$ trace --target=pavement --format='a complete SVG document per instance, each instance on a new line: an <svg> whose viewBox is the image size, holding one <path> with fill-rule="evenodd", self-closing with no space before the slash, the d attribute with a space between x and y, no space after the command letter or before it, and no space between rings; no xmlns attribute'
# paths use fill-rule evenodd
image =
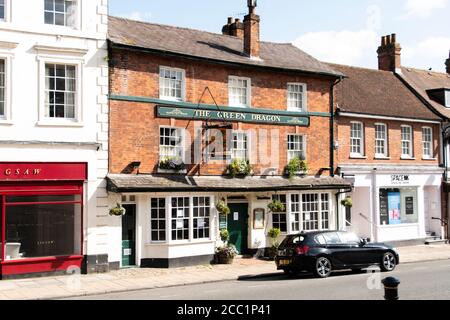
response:
<svg viewBox="0 0 450 320"><path fill-rule="evenodd" d="M102 274L56 276L50 277L0 281L0 300L44 300L109 294L114 293L191 285L245 279L274 276L280 273L276 268L274 262L252 258L237 258L232 265L205 265L173 269L151 269L129 268ZM450 245L422 245L411 247L402 247L398 248L401 264L426 261L450 260Z"/></svg>

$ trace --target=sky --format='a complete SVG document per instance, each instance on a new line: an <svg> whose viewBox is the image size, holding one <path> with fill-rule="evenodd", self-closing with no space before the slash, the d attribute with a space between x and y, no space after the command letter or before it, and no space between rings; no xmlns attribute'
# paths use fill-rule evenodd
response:
<svg viewBox="0 0 450 320"><path fill-rule="evenodd" d="M381 36L393 33L397 33L397 41L402 45L402 65L404 66L445 72L444 62L449 57L450 45L450 0L314 0L259 0L257 12L261 17L261 40L274 42L291 43L322 61L372 68L377 68L377 56L376 51L381 41ZM228 17L243 18L247 10L247 0L126 0L109 0L110 15L156 23L172 25L220 33Z"/></svg>

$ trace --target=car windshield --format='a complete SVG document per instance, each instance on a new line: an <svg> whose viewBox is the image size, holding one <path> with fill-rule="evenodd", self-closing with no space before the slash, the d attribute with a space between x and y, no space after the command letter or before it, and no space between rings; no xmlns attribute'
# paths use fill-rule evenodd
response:
<svg viewBox="0 0 450 320"><path fill-rule="evenodd" d="M305 239L305 237L300 235L292 235L286 237L281 244L283 246L289 246L296 245L302 243Z"/></svg>

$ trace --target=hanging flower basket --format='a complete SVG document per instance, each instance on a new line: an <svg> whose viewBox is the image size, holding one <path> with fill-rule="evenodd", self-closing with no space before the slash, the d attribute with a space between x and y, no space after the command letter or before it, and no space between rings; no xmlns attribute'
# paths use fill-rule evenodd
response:
<svg viewBox="0 0 450 320"><path fill-rule="evenodd" d="M219 214L226 215L230 214L230 209L227 204L223 201L219 201L216 205L216 208Z"/></svg>
<svg viewBox="0 0 450 320"><path fill-rule="evenodd" d="M277 200L274 200L270 202L267 207L273 213L285 212L285 205L281 202Z"/></svg>
<svg viewBox="0 0 450 320"><path fill-rule="evenodd" d="M118 203L116 207L110 209L109 214L111 216L121 216L125 215L126 211L126 209L124 208Z"/></svg>
<svg viewBox="0 0 450 320"><path fill-rule="evenodd" d="M346 206L344 207L351 208L353 206L352 199L348 197L346 198L345 199L341 201L341 205Z"/></svg>
<svg viewBox="0 0 450 320"><path fill-rule="evenodd" d="M228 173L232 178L239 177L244 177L249 176L252 172L252 167L249 162L250 161L239 159L234 159L228 167Z"/></svg>

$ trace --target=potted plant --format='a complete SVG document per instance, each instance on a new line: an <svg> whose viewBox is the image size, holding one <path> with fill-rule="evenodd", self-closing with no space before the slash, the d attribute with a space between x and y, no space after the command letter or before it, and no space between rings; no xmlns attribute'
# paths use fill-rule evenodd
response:
<svg viewBox="0 0 450 320"><path fill-rule="evenodd" d="M221 200L216 204L216 208L219 214L226 215L230 214L230 209L226 203L224 202L226 201Z"/></svg>
<svg viewBox="0 0 450 320"><path fill-rule="evenodd" d="M271 240L272 245L271 246L269 249L269 257L272 261L274 259L277 253L278 248L280 245L278 238L281 234L281 230L278 228L273 228L269 230L268 235L268 236Z"/></svg>
<svg viewBox="0 0 450 320"><path fill-rule="evenodd" d="M285 205L281 202L278 200L273 199L268 205L268 208L272 213L285 212Z"/></svg>
<svg viewBox="0 0 450 320"><path fill-rule="evenodd" d="M298 157L294 157L294 158L290 160L285 169L286 173L287 174L289 178L293 178L295 175L300 174L305 175L308 171L308 165L306 161L305 160Z"/></svg>
<svg viewBox="0 0 450 320"><path fill-rule="evenodd" d="M178 172L182 171L186 169L186 166L182 159L178 157L168 157L163 159L162 159L159 164L159 168L165 170L171 170L177 172Z"/></svg>
<svg viewBox="0 0 450 320"><path fill-rule="evenodd" d="M112 216L121 216L125 215L126 211L126 209L122 207L120 203L117 203L117 206L109 210L109 215Z"/></svg>
<svg viewBox="0 0 450 320"><path fill-rule="evenodd" d="M244 177L250 175L252 171L252 168L248 160L238 159L234 159L228 167L228 173L229 173L231 177L235 178L236 176L240 176Z"/></svg>
<svg viewBox="0 0 450 320"><path fill-rule="evenodd" d="M215 259L217 263L222 264L232 264L234 260L234 259L238 253L235 246L231 244L228 243L230 237L229 232L227 229L222 229L220 232L220 237L223 244L222 246L216 248L215 253Z"/></svg>
<svg viewBox="0 0 450 320"><path fill-rule="evenodd" d="M349 197L347 197L341 201L341 205L345 206L343 207L351 208L353 206L352 199Z"/></svg>

